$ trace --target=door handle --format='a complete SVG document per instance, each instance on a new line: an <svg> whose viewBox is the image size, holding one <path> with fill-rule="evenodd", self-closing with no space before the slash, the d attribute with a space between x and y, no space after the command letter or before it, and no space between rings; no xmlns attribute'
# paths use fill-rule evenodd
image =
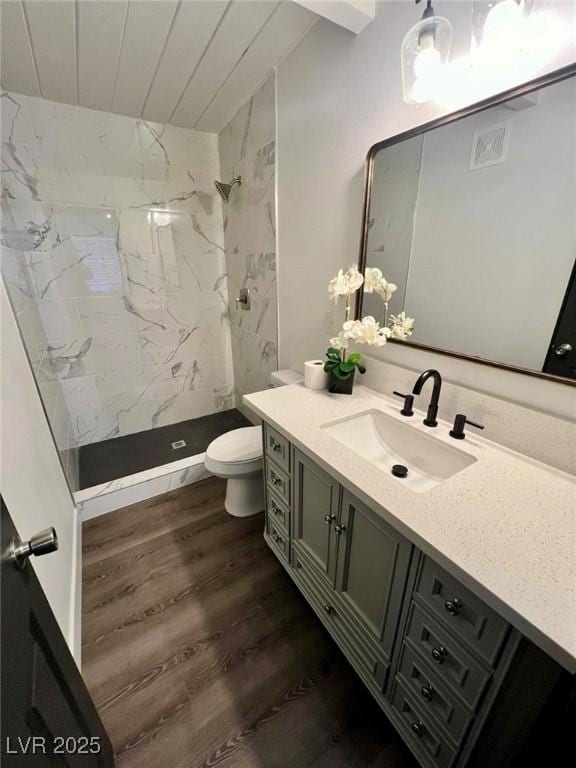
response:
<svg viewBox="0 0 576 768"><path fill-rule="evenodd" d="M556 356L561 357L566 355L573 350L572 345L568 343L564 343L555 347L554 351Z"/></svg>
<svg viewBox="0 0 576 768"><path fill-rule="evenodd" d="M29 558L33 555L37 557L56 551L58 548L58 538L55 528L51 527L44 530L32 536L30 540L24 542L17 536L13 537L9 549L8 556L19 570L24 569Z"/></svg>

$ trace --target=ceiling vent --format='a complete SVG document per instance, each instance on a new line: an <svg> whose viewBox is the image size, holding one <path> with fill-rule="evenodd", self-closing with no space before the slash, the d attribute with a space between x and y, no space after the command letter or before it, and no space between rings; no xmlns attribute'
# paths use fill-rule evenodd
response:
<svg viewBox="0 0 576 768"><path fill-rule="evenodd" d="M469 170L476 170L507 161L510 140L511 126L511 120L481 129L474 134L470 159Z"/></svg>

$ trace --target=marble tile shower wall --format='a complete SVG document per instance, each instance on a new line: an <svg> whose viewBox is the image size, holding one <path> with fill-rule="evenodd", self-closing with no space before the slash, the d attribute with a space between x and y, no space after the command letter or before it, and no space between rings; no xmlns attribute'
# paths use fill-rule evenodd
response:
<svg viewBox="0 0 576 768"><path fill-rule="evenodd" d="M275 205L275 84L272 76L219 134L219 145L221 172L226 182L240 174L243 186L233 188L229 203L224 205L224 231L230 302L230 313L235 389L238 402L241 395L264 389L268 386L270 372L277 369L277 315ZM251 308L248 312L242 309L234 301L242 287L250 289Z"/></svg>
<svg viewBox="0 0 576 768"><path fill-rule="evenodd" d="M196 417L234 406L233 382L222 208L212 182L220 176L217 136L7 93L2 95L3 120L2 171L2 235L4 274L25 342L46 399L50 390L61 404L60 424L51 423L62 448L80 445ZM66 440L61 433L69 428L71 434Z"/></svg>

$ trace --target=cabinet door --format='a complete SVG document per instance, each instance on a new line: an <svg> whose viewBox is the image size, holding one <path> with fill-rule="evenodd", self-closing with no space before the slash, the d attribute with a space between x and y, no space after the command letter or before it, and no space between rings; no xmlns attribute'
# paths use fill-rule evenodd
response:
<svg viewBox="0 0 576 768"><path fill-rule="evenodd" d="M349 618L356 626L362 635L383 651L386 659L390 659L404 593L412 549L412 545L377 515L346 491L343 491L340 526L333 528L338 539L337 554L336 590Z"/></svg>
<svg viewBox="0 0 576 768"><path fill-rule="evenodd" d="M321 574L325 576L333 583L335 573L335 544L334 527L337 522L339 487L338 483L301 452L294 450L294 488L292 540L304 550Z"/></svg>

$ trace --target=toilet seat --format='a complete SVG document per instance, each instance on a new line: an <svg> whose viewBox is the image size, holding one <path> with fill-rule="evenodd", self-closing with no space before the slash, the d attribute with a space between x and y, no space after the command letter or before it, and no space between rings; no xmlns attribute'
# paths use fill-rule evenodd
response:
<svg viewBox="0 0 576 768"><path fill-rule="evenodd" d="M256 426L236 429L222 435L211 442L206 451L205 464L208 471L217 476L225 477L246 476L258 472L262 469L262 457L263 453L261 428Z"/></svg>

